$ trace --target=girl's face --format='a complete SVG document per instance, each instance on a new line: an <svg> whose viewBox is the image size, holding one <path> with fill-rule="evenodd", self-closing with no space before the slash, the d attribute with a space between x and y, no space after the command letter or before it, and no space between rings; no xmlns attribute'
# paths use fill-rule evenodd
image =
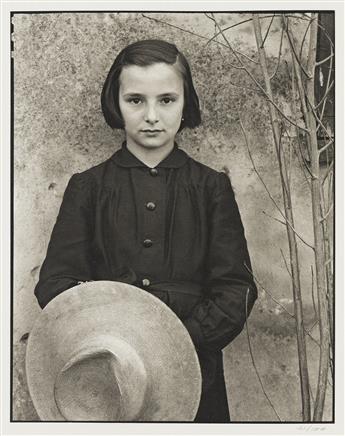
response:
<svg viewBox="0 0 345 436"><path fill-rule="evenodd" d="M173 148L175 136L180 126L184 103L183 79L179 72L171 65L164 63L158 63L144 67L133 65L124 67L120 75L119 100L119 106L124 122L127 144L134 148L138 147L148 149Z"/></svg>

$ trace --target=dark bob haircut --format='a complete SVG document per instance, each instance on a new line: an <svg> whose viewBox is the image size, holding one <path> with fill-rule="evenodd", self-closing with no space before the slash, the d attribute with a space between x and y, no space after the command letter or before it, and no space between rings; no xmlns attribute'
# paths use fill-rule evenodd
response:
<svg viewBox="0 0 345 436"><path fill-rule="evenodd" d="M201 117L198 97L193 84L190 68L188 62L183 54L179 51L175 45L162 40L142 40L131 44L124 48L117 56L109 72L104 84L101 96L101 102L103 114L106 121L109 126L115 129L124 129L124 124L119 106L119 79L123 67L131 65L142 66L149 66L156 63L166 63L172 65L176 65L177 70L182 74L184 85L184 99L183 118L179 130L180 131L185 127L193 128L197 126L201 123Z"/></svg>

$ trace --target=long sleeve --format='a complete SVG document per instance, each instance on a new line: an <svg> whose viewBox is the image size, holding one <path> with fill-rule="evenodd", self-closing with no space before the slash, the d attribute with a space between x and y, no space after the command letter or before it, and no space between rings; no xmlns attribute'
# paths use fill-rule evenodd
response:
<svg viewBox="0 0 345 436"><path fill-rule="evenodd" d="M91 194L92 193L90 181L80 174L75 174L71 178L65 191L63 199L57 219L49 243L46 257L40 271L40 276L34 292L42 309L49 301L62 292L78 284L78 281L87 281L92 279L91 244L92 233Z"/></svg>
<svg viewBox="0 0 345 436"><path fill-rule="evenodd" d="M257 290L250 273L251 267L244 231L238 208L229 179L224 173L219 173L217 181L217 185L210 201L211 205L210 209L209 222L210 229L207 268L206 297L194 308L190 317L184 321L185 325L197 347L213 350L220 350L232 341L242 330L246 320L246 314L249 314L257 297Z"/></svg>

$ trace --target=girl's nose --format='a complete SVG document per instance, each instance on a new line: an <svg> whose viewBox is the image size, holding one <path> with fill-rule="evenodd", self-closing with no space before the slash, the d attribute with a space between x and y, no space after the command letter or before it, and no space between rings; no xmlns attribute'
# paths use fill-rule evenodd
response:
<svg viewBox="0 0 345 436"><path fill-rule="evenodd" d="M155 105L151 104L152 105L148 105L147 108L145 115L145 120L147 123L154 124L158 122L158 115L156 110Z"/></svg>

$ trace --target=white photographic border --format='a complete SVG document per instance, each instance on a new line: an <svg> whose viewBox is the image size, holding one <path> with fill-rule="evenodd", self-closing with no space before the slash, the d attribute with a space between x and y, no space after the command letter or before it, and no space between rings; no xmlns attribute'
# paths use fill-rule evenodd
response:
<svg viewBox="0 0 345 436"><path fill-rule="evenodd" d="M123 435L133 434L152 435L156 434L169 435L209 434L220 435L283 435L311 433L344 435L344 252L344 91L344 1L277 1L172 1L168 2L158 1L35 1L1 1L1 169L1 213L0 217L1 229L1 334L1 393L0 408L1 435L56 435L60 434L73 435ZM335 423L306 424L286 423L248 423L214 424L114 423L66 423L30 422L10 422L11 350L11 255L11 196L12 191L11 180L11 107L10 12L51 11L108 11L159 11L172 12L211 11L294 10L335 10L336 46L336 118L337 158L335 163L336 171L336 250L335 255L336 283L336 305L335 309L336 329L336 348Z"/></svg>

